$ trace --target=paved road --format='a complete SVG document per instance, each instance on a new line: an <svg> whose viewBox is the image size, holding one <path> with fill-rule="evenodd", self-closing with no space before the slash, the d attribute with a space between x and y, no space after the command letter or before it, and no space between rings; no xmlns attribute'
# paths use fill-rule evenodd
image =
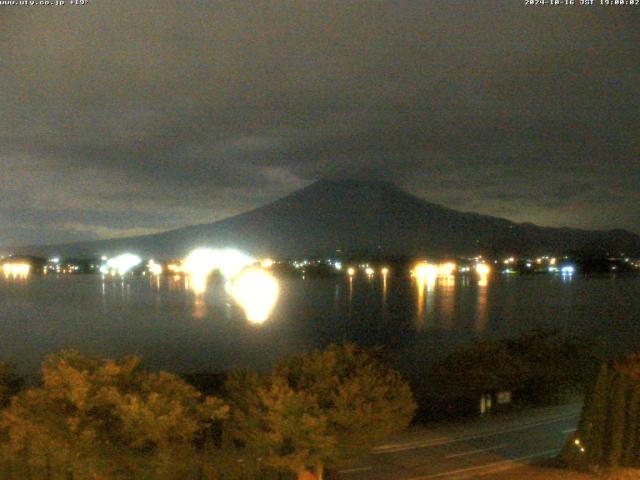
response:
<svg viewBox="0 0 640 480"><path fill-rule="evenodd" d="M371 454L337 473L340 480L418 480L440 479L447 480L480 477L491 478L491 474L556 455L575 429L579 416L581 405L570 405L558 407L532 410L524 413L477 419L465 424L429 428L413 429L385 444L375 448Z"/></svg>

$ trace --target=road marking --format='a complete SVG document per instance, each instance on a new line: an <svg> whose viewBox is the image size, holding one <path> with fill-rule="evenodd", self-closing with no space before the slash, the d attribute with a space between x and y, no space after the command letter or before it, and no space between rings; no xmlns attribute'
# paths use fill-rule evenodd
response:
<svg viewBox="0 0 640 480"><path fill-rule="evenodd" d="M550 456L559 452L559 449L554 449L512 459L504 460L487 464L439 473L417 477L412 477L405 480L424 480L462 474L493 467L500 467L511 466L511 469L523 465L517 462L541 457ZM494 472L487 472L484 474L492 473Z"/></svg>
<svg viewBox="0 0 640 480"><path fill-rule="evenodd" d="M403 443L389 444L376 446L372 449L375 451L377 450L384 451L382 450L401 448L407 446L407 447L413 445L420 443L421 445L425 441L417 440L410 442ZM443 437L435 437L427 441L429 442L435 442L446 441L450 439L450 437L441 436Z"/></svg>
<svg viewBox="0 0 640 480"><path fill-rule="evenodd" d="M438 437L423 441L418 440L410 442L384 445L373 447L374 453L383 453L384 450L393 450L406 447L419 448L424 445L429 446L432 442L437 446L442 441L452 442L458 440L452 440L451 437ZM536 426L548 423L553 423L579 415L579 412L569 414L565 413L560 415L548 416L543 417L537 420L519 424L518 429L530 426ZM512 431L513 426L506 429L498 430L488 430L480 434L471 434L476 438L483 435L490 436L496 433Z"/></svg>
<svg viewBox="0 0 640 480"><path fill-rule="evenodd" d="M439 446L469 440L493 436L531 428L570 419L579 415L579 413L576 413L547 420L529 423L494 431L490 431L453 438L442 437L430 440L422 443L414 442L403 444L390 445L379 447L375 447L372 451L373 454L381 454L392 453L409 450Z"/></svg>
<svg viewBox="0 0 640 480"><path fill-rule="evenodd" d="M561 430L563 431L561 433L565 434L568 433L572 433L576 431L578 429L574 428L570 428L572 429Z"/></svg>
<svg viewBox="0 0 640 480"><path fill-rule="evenodd" d="M503 444L499 445L482 449L476 449L464 452L448 455L444 458L454 458L464 456L471 455L479 453L491 451L506 447L509 444Z"/></svg>
<svg viewBox="0 0 640 480"><path fill-rule="evenodd" d="M360 467L348 469L341 470L336 473L340 474L345 474L361 472L373 470L372 469L371 465L367 467Z"/></svg>

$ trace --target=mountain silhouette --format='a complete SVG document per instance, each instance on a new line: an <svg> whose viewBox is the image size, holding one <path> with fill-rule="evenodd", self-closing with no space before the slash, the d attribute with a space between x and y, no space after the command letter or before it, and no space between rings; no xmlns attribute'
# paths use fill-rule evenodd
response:
<svg viewBox="0 0 640 480"><path fill-rule="evenodd" d="M589 248L605 250L613 254L635 254L640 252L640 236L624 230L590 231L577 229L541 227L528 223L515 223L505 219L450 209L410 195L391 183L379 181L343 180L321 180L283 198L254 210L213 223L191 226L152 235L118 239L23 248L24 253L94 256L104 254L114 254L126 250L160 258L180 257L193 248L203 246L239 248L257 256L267 255L281 257L352 255L444 255L563 252Z"/></svg>

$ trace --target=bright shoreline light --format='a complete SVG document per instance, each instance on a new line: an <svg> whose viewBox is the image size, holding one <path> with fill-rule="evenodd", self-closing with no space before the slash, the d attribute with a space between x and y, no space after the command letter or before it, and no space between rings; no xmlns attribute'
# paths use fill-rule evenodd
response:
<svg viewBox="0 0 640 480"><path fill-rule="evenodd" d="M188 274L193 275L209 274L215 270L219 270L223 276L229 278L235 276L243 269L250 265L254 264L256 260L237 250L231 249L222 249L198 248L190 253L183 261L183 271Z"/></svg>
<svg viewBox="0 0 640 480"><path fill-rule="evenodd" d="M486 276L490 273L491 269L488 264L482 263L478 263L475 268L477 273L482 276Z"/></svg>
<svg viewBox="0 0 640 480"><path fill-rule="evenodd" d="M140 264L142 260L139 256L130 253L126 253L110 259L109 259L106 264L108 271L114 272L120 275L124 275L133 268ZM101 266L101 273L103 270Z"/></svg>
<svg viewBox="0 0 640 480"><path fill-rule="evenodd" d="M438 265L438 273L439 275L448 276L452 275L455 271L457 267L455 263L451 262L447 262Z"/></svg>
<svg viewBox="0 0 640 480"><path fill-rule="evenodd" d="M438 268L434 265L427 262L420 262L414 266L413 274L416 278L424 280L425 279L434 279L438 274Z"/></svg>
<svg viewBox="0 0 640 480"><path fill-rule="evenodd" d="M31 265L27 263L4 263L2 267L3 272L6 277L26 277L30 273L31 269Z"/></svg>
<svg viewBox="0 0 640 480"><path fill-rule="evenodd" d="M149 271L152 275L160 275L163 273L163 269L162 265L157 263L152 259L148 262L147 267Z"/></svg>
<svg viewBox="0 0 640 480"><path fill-rule="evenodd" d="M265 258L260 261L260 265L264 268L271 268L274 264L274 263L273 259L269 258Z"/></svg>

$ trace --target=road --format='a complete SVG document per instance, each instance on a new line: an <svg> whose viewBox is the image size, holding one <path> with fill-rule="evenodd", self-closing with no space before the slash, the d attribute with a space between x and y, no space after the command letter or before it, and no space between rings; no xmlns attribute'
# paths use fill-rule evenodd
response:
<svg viewBox="0 0 640 480"><path fill-rule="evenodd" d="M441 479L446 480L483 477L490 479L492 474L556 455L569 437L575 430L579 417L581 406L577 404L550 408L538 409L507 415L483 417L464 424L411 429L383 445L375 447L369 455L340 470L336 477L341 480L418 480Z"/></svg>

